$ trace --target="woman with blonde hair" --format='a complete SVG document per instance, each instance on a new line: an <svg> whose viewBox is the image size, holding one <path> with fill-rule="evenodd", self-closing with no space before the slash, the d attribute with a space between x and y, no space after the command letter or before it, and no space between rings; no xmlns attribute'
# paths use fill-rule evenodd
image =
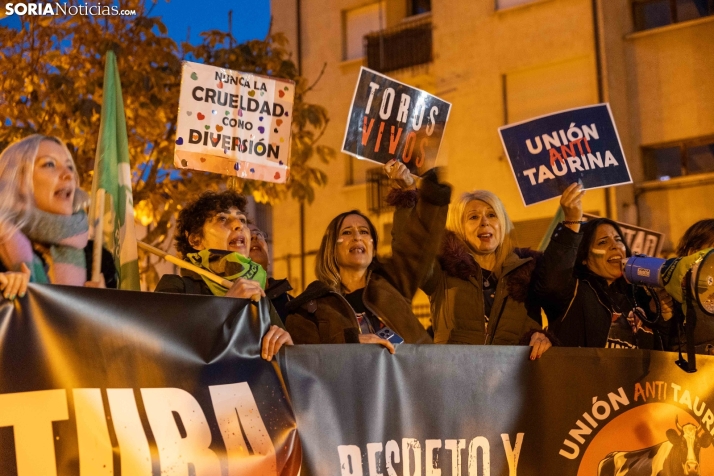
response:
<svg viewBox="0 0 714 476"><path fill-rule="evenodd" d="M531 281L539 253L515 247L514 227L500 199L494 193L484 190L475 190L461 195L450 207L440 256L432 262L430 272L420 287L430 298L434 343L490 345L495 344L505 345L528 344L532 346L531 359L539 358L551 345L551 341L541 327L540 306L532 294ZM404 213L418 202L409 187L411 179L403 164L391 175L395 189L390 193L389 202L401 208ZM395 220L396 233L399 234L399 221Z"/></svg>
<svg viewBox="0 0 714 476"><path fill-rule="evenodd" d="M431 343L431 339L412 312L411 300L429 267L424 262L424 257L434 259L444 228L451 189L448 185L439 183L434 172L424 178L419 193L422 199L411 216L405 219L401 236L393 238L391 259L377 259L378 236L375 228L367 216L354 209L336 216L327 227L316 260L316 280L299 296L287 304L288 315L285 326L296 344L338 343L374 343L383 345L394 353L392 342L380 337L395 333L406 343Z"/></svg>
<svg viewBox="0 0 714 476"><path fill-rule="evenodd" d="M28 282L99 286L101 283L90 283L92 247L88 239L88 220L83 208L88 196L78 188L78 176L72 156L66 146L56 137L34 134L10 145L0 155L0 288L5 298L12 299L24 295ZM105 251L102 260L102 273L107 286L116 288L116 272L110 254Z"/></svg>

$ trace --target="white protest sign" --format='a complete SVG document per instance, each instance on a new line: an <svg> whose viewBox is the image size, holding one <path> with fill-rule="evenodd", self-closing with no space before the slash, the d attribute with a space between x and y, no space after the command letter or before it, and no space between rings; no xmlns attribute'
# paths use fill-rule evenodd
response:
<svg viewBox="0 0 714 476"><path fill-rule="evenodd" d="M257 180L280 183L285 183L288 177L292 110L295 86L292 81L245 73L192 62L183 62L174 163L177 168L199 170Z"/></svg>

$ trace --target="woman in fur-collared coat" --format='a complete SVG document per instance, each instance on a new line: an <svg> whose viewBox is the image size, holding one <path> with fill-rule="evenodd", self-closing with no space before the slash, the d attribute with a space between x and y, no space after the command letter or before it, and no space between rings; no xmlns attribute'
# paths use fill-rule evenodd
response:
<svg viewBox="0 0 714 476"><path fill-rule="evenodd" d="M531 359L539 358L552 344L552 340L541 327L541 310L532 290L531 278L537 265L540 253L514 247L513 226L501 202L494 193L479 190L463 194L450 208L441 252L421 288L429 296L435 343L488 345L492 344L509 345L527 344L532 346ZM416 195L405 186L390 193L389 202L398 207L394 227L394 240L399 240L401 224L416 202Z"/></svg>

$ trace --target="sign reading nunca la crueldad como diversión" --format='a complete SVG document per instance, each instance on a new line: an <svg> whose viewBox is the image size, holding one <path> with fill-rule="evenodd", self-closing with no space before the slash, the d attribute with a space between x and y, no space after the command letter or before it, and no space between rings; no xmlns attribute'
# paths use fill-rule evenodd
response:
<svg viewBox="0 0 714 476"><path fill-rule="evenodd" d="M280 183L286 182L289 172L289 161L292 109L295 87L292 81L245 73L192 62L183 62L174 163L178 167L236 176L241 178Z"/></svg>
<svg viewBox="0 0 714 476"><path fill-rule="evenodd" d="M434 167L450 111L450 104L426 92L407 85L368 69L361 68L348 120L342 151L351 155L384 164L393 159L397 159L405 164L411 173L422 175L430 169Z"/></svg>
<svg viewBox="0 0 714 476"><path fill-rule="evenodd" d="M499 128L501 139L524 202L526 206L560 196L568 185L581 180L585 190L632 182L628 167L610 109L607 103L558 112Z"/></svg>

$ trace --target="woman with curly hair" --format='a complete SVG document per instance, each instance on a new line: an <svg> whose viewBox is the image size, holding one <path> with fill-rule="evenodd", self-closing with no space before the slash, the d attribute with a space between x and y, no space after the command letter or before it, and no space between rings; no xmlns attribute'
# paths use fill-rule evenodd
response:
<svg viewBox="0 0 714 476"><path fill-rule="evenodd" d="M154 292L207 295L246 299L250 299L257 295L265 299L266 272L260 265L249 258L251 243L251 232L245 212L246 198L232 190L221 192L205 192L181 210L178 217L175 244L177 250L184 260L233 282L231 288L226 288L190 270L182 269L181 276L170 274L163 275ZM270 361L282 345L292 345L292 338L283 328L282 322L270 303L272 326L263 339L263 358Z"/></svg>

